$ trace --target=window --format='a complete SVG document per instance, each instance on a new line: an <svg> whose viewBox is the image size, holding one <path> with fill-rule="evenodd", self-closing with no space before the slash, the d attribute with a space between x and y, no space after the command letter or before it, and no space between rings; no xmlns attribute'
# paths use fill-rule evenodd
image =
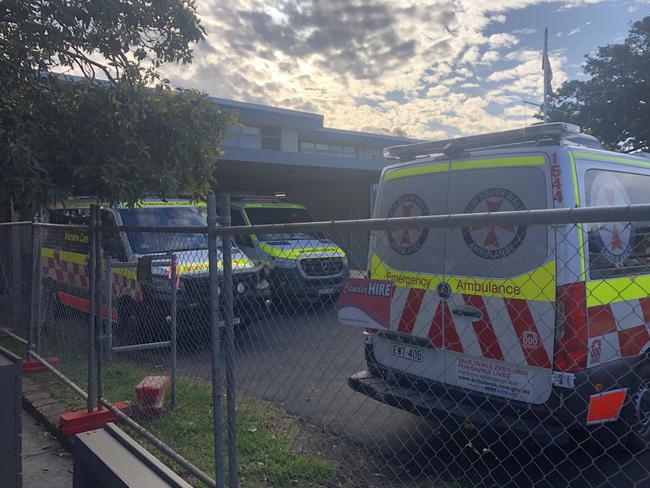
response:
<svg viewBox="0 0 650 488"><path fill-rule="evenodd" d="M587 224L589 260L590 278L599 279L637 274L650 274L650 222L617 222L615 223ZM614 205L643 204L650 203L650 195L648 191L650 184L650 176L630 173L598 170L588 170L585 175L586 205L592 207Z"/></svg>
<svg viewBox="0 0 650 488"><path fill-rule="evenodd" d="M262 149L281 150L281 130L278 128L273 128L267 127L261 129L261 145Z"/></svg>
<svg viewBox="0 0 650 488"><path fill-rule="evenodd" d="M239 140L239 144L241 147L254 148L261 148L260 129L256 127L241 127L241 132Z"/></svg>
<svg viewBox="0 0 650 488"><path fill-rule="evenodd" d="M315 143L309 142L301 142L300 145L300 151L303 152L307 153L311 153L315 152Z"/></svg>
<svg viewBox="0 0 650 488"><path fill-rule="evenodd" d="M160 226L164 227L183 226L206 226L206 207L192 206L172 207L122 208L118 211L125 226ZM137 232L128 232L127 237L134 253L139 254L151 254L175 251L189 251L207 249L207 238L204 234L184 233L164 233L156 234Z"/></svg>
<svg viewBox="0 0 650 488"><path fill-rule="evenodd" d="M353 146L348 146L301 141L300 146L300 151L306 153L317 153L335 155L342 157L349 157L353 158L357 157L357 148Z"/></svg>
<svg viewBox="0 0 650 488"><path fill-rule="evenodd" d="M268 127L234 126L229 128L224 139L224 145L249 148L260 149L281 150L281 129L276 127Z"/></svg>
<svg viewBox="0 0 650 488"><path fill-rule="evenodd" d="M302 207L293 207L274 206L270 207L250 207L245 210L249 221L254 225L312 222L313 218L306 208ZM270 241L286 239L304 239L323 238L323 234L318 233L310 234L299 232L294 233L274 234L258 234L256 237L262 241Z"/></svg>
<svg viewBox="0 0 650 488"><path fill-rule="evenodd" d="M123 244L121 240L120 233L113 230L103 230L102 239L102 247L105 253L109 255L114 259L121 261L126 261L126 253ZM102 225L111 227L116 225L115 216L108 210L102 210L101 217Z"/></svg>
<svg viewBox="0 0 650 488"><path fill-rule="evenodd" d="M261 148L261 131L259 127L239 126L234 126L229 128L224 139L224 145L252 148Z"/></svg>
<svg viewBox="0 0 650 488"><path fill-rule="evenodd" d="M231 210L231 225L234 226L243 226L247 225L244 219L242 213L238 210L233 210L235 209Z"/></svg>
<svg viewBox="0 0 650 488"><path fill-rule="evenodd" d="M71 252L78 253L87 254L89 250L89 244L90 240L88 232L86 228L67 227L62 229L56 228L46 228L43 235L43 247L56 248ZM48 211L49 222L55 224L88 226L89 222L89 207L84 208L62 209L53 209Z"/></svg>

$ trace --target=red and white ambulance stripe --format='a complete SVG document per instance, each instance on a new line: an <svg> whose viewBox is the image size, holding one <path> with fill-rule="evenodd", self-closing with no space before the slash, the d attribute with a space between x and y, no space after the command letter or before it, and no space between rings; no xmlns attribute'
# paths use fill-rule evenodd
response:
<svg viewBox="0 0 650 488"><path fill-rule="evenodd" d="M607 304L588 308L589 332L589 343L588 366L606 363L617 359L638 355L650 347L650 298L630 300Z"/></svg>
<svg viewBox="0 0 650 488"><path fill-rule="evenodd" d="M441 300L436 292L409 288L396 287L391 304L391 330L423 338L428 338L435 347L473 356L550 369L552 360L554 314L549 314L547 303L517 299L506 299L499 297L488 297L473 295L455 295L446 301ZM464 306L468 306L480 312L480 317L465 317L456 315L451 311ZM550 331L542 336L538 324L548 323L552 326L541 329Z"/></svg>
<svg viewBox="0 0 650 488"><path fill-rule="evenodd" d="M61 284L64 284L83 289L87 289L89 282L89 270L87 265L62 259L59 252L55 251L53 257L42 257L42 277L49 278ZM142 301L141 289L137 281L121 274L117 274L114 269L112 276L113 296L117 298L124 296L129 296L138 301ZM79 255L83 258L86 256Z"/></svg>

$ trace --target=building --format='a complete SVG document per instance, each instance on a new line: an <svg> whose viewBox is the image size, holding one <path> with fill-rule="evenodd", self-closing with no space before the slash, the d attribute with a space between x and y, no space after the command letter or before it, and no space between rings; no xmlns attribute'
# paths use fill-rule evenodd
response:
<svg viewBox="0 0 650 488"><path fill-rule="evenodd" d="M383 149L388 146L419 141L401 137L325 128L323 115L217 98L212 98L221 108L237 111L241 125L230 129L224 142L224 152L216 173L219 188L232 194L259 195L285 195L288 199L306 205L317 220L369 218L374 187L384 166L395 162L383 158ZM366 258L365 233L347 233L333 238L347 250L355 265L365 266Z"/></svg>

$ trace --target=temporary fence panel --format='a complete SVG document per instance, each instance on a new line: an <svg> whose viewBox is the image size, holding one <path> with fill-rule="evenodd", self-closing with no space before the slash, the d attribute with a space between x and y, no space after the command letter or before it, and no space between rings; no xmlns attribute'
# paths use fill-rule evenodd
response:
<svg viewBox="0 0 650 488"><path fill-rule="evenodd" d="M451 205L456 215L429 216L435 203L396 195L385 211L394 219L328 223L252 226L218 230L231 237L239 249L257 248L256 263L263 266L271 294L264 314L236 329L235 373L239 403L252 401L272 419L282 416L284 424L274 419L256 427L284 437L290 458L302 464L291 474L297 485L339 483L344 486L646 486L650 481L648 451L638 451L650 441L650 360L650 318L645 302L650 294L648 255L649 206L544 210L546 195L521 197L504 192L481 193L465 187L450 198L471 200L471 209ZM240 463L240 478L264 480L273 486L285 486L271 456L262 467ZM349 266L350 247L341 244L350 230L371 232L368 238L352 244L369 250L367 267ZM245 431L239 445L256 434Z"/></svg>
<svg viewBox="0 0 650 488"><path fill-rule="evenodd" d="M194 221L163 225L154 220L116 225L102 218L98 228L97 315L96 385L106 402L133 401L130 417L158 438L164 453L176 452L208 474L233 486L619 486L642 487L650 484L650 453L641 449L650 442L650 305L649 256L650 206L545 210L542 196L463 190L444 197L456 214L446 216L436 202L397 192L383 213L391 218L341 222L244 226L219 225L199 210ZM59 356L61 372L78 384L87 385L89 349L89 235L87 226L34 225L40 281L37 291L37 319L32 321L33 348L43 357ZM367 266L354 265L348 258L354 247L369 250ZM215 437L229 447L231 470L226 474L220 445L215 452ZM227 397L222 404L221 374L225 374ZM34 250L28 247L23 259L30 260ZM351 244L341 236L358 236ZM214 336L211 324L224 332ZM211 482L195 473L197 481Z"/></svg>

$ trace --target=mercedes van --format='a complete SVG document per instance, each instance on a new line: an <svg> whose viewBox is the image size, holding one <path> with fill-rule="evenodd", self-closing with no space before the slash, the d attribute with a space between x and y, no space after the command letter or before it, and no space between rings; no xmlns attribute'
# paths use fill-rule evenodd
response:
<svg viewBox="0 0 650 488"><path fill-rule="evenodd" d="M333 299L338 295L342 281L349 273L348 261L345 252L324 233L255 233L237 238L237 245L252 259L268 268L272 296L277 300L300 298L317 299ZM231 206L232 226L310 222L314 220L307 208L300 204L291 203L279 198L265 197L241 197L233 199Z"/></svg>
<svg viewBox="0 0 650 488"><path fill-rule="evenodd" d="M506 427L556 440L576 430L606 432L634 448L643 448L650 440L650 221L563 225L491 225L374 232L371 238L368 272L372 279L393 282L389 330L370 330L365 333L366 370L351 376L350 387L385 403L426 416L455 419L476 426ZM569 123L551 123L498 133L388 148L385 155L404 161L383 169L374 214L378 218L642 204L650 203L650 158L603 150L599 142Z"/></svg>
<svg viewBox="0 0 650 488"><path fill-rule="evenodd" d="M113 265L111 274L114 308L111 312L117 323L116 332L126 335L142 335L143 329L149 335L167 331L172 298L171 275L171 260L163 262L171 256L175 256L179 333L207 327L209 320L208 244L206 234L138 232L139 227L206 226L206 204L183 199L165 199L152 197L143 199L132 206L124 204L101 206L103 266L107 266L104 258L111 256ZM49 223L79 226L45 228L41 251L42 275L48 288L61 305L84 311L88 311L88 264L89 238L87 227L90 204L96 201L92 198L81 198L67 201L47 211ZM251 321L261 314L270 289L261 265L256 265L235 245L232 249L232 258L235 323L239 324ZM157 260L145 274L139 274L134 266L147 258ZM218 248L218 271L223 272L221 252ZM118 226L130 227L128 231L110 230Z"/></svg>

